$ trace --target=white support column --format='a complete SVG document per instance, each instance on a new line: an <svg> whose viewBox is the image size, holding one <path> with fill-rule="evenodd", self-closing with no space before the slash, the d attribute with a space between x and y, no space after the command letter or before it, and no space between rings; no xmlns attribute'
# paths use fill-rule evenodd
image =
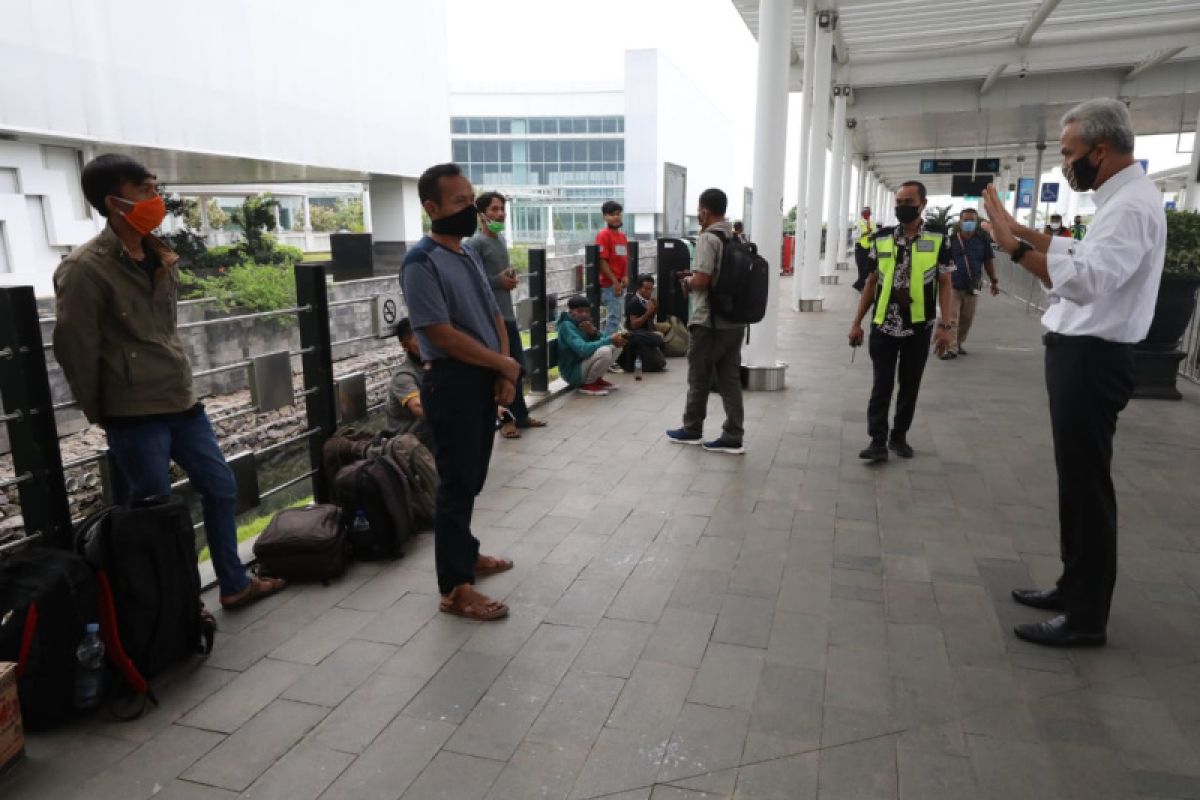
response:
<svg viewBox="0 0 1200 800"><path fill-rule="evenodd" d="M208 206L209 198L202 195L197 197L198 208L200 220L200 230L199 232L201 236L207 236L211 230L211 225Z"/></svg>
<svg viewBox="0 0 1200 800"><path fill-rule="evenodd" d="M1002 182L1000 189L1000 197L1002 205L1006 203L1007 197L1008 188L1011 182L1011 165L1009 165L1004 167L1000 179Z"/></svg>
<svg viewBox="0 0 1200 800"><path fill-rule="evenodd" d="M822 308L820 247L825 194L826 142L829 112L829 95L831 88L832 22L830 13L818 12L816 22L816 34L812 57L814 75L812 125L810 133L803 269L798 273L793 285L793 309L801 311L818 311Z"/></svg>
<svg viewBox="0 0 1200 800"><path fill-rule="evenodd" d="M1183 197L1183 208L1192 211L1200 211L1200 113L1198 113L1195 136L1192 145L1192 153L1185 193Z"/></svg>
<svg viewBox="0 0 1200 800"><path fill-rule="evenodd" d="M806 217L809 153L812 130L812 102L814 73L812 55L815 45L816 29L815 4L810 2L805 6L805 36L801 108L800 135L796 228L793 256L793 267L792 304L796 306L800 298L799 277L803 272L805 224Z"/></svg>
<svg viewBox="0 0 1200 800"><path fill-rule="evenodd" d="M305 252L311 252L314 250L313 243L313 233L311 217L311 208L310 199L308 194L303 194L302 201L303 229L305 241ZM366 226L367 210L364 205L364 231Z"/></svg>
<svg viewBox="0 0 1200 800"><path fill-rule="evenodd" d="M861 206L870 206L872 211L872 225L876 220L878 209L876 199L877 180L873 172L866 170L864 191L861 200Z"/></svg>
<svg viewBox="0 0 1200 800"><path fill-rule="evenodd" d="M852 168L851 139L851 130L847 127L843 133L844 137L843 150L841 186L839 207L837 260L836 267L840 269L847 268L850 258L846 230L852 217L851 176Z"/></svg>
<svg viewBox="0 0 1200 800"><path fill-rule="evenodd" d="M1036 147L1036 154L1033 178L1034 184L1031 206L1028 217L1027 227L1036 229L1038 212L1040 204L1043 164L1043 160L1046 147L1045 143L1038 143Z"/></svg>
<svg viewBox="0 0 1200 800"><path fill-rule="evenodd" d="M831 128L832 136L832 146L830 176L827 198L825 218L826 222L826 250L821 269L821 282L827 284L836 284L836 265L839 251L838 232L841 226L840 218L843 210L842 183L842 171L844 159L846 107L849 91L849 86L834 86L833 90L834 94L834 114Z"/></svg>
<svg viewBox="0 0 1200 800"><path fill-rule="evenodd" d="M753 157L754 237L773 274L779 272L782 234L783 171L780 167L785 158L788 82L790 63L790 18L793 0L759 0L759 33L757 66L754 153ZM743 365L753 369L777 369L778 304L771 290L764 319L752 328L749 345L743 352ZM772 286L779 286L772 277Z"/></svg>
<svg viewBox="0 0 1200 800"><path fill-rule="evenodd" d="M857 174L856 189L853 202L850 207L850 216L855 225L860 215L863 206L867 204L866 198L867 172L867 158L864 156L860 156L857 161Z"/></svg>
<svg viewBox="0 0 1200 800"><path fill-rule="evenodd" d="M364 232L374 234L376 226L373 218L370 187L370 183L364 183L362 191L362 202L363 208Z"/></svg>

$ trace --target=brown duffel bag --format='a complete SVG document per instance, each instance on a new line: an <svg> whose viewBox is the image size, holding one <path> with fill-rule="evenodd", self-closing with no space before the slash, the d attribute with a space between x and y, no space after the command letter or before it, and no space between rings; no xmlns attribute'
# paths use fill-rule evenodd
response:
<svg viewBox="0 0 1200 800"><path fill-rule="evenodd" d="M348 426L337 429L334 433L324 444L322 450L323 473L327 484L335 494L334 501L338 502L336 495L336 480L338 472L344 467L367 458L367 449L379 438L371 432Z"/></svg>
<svg viewBox="0 0 1200 800"><path fill-rule="evenodd" d="M342 523L340 508L329 503L279 511L253 545L260 574L296 582L311 581L325 582L344 573L347 559L346 528Z"/></svg>

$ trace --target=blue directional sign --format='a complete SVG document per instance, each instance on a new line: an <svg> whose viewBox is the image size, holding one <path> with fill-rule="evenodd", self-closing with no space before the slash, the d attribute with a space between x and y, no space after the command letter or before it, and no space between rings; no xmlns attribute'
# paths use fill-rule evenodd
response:
<svg viewBox="0 0 1200 800"><path fill-rule="evenodd" d="M1177 202L1173 200L1169 201L1166 201L1165 206L1165 210L1173 210L1171 211L1177 210Z"/></svg>
<svg viewBox="0 0 1200 800"><path fill-rule="evenodd" d="M1058 201L1059 191L1059 184L1056 182L1052 183L1047 183L1042 185L1041 194L1041 202L1046 203L1054 203Z"/></svg>

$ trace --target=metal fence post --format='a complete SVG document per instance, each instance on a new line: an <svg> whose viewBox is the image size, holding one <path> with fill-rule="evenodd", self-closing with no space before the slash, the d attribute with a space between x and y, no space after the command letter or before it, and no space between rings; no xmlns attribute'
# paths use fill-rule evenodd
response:
<svg viewBox="0 0 1200 800"><path fill-rule="evenodd" d="M639 242L632 240L627 243L628 268L627 273L628 282L626 289L626 295L632 295L637 291L639 275ZM624 317L624 311L622 308L622 317Z"/></svg>
<svg viewBox="0 0 1200 800"><path fill-rule="evenodd" d="M529 252L529 281L532 309L530 328L530 347L527 353L527 361L532 391L540 393L548 392L549 380L548 319L551 312L548 306L546 252L544 248L531 248Z"/></svg>
<svg viewBox="0 0 1200 800"><path fill-rule="evenodd" d="M586 282L586 295L591 306L593 321L599 329L603 329L600 316L601 290L599 282L599 248L595 245L585 245Z"/></svg>
<svg viewBox="0 0 1200 800"><path fill-rule="evenodd" d="M33 286L0 288L0 397L2 401L25 529L28 536L40 536L45 543L68 548L72 546L71 519L37 306Z"/></svg>
<svg viewBox="0 0 1200 800"><path fill-rule="evenodd" d="M325 268L318 264L297 264L295 270L297 305L302 309L298 314L301 343L308 429L320 431L309 438L310 467L314 472L312 479L315 501L319 503L331 502L331 489L324 474L322 453L324 444L337 428L337 401L333 377L329 303L328 299Z"/></svg>

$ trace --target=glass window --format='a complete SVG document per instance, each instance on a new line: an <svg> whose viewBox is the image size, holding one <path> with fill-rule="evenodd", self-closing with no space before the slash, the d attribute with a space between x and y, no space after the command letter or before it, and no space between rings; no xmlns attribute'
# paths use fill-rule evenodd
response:
<svg viewBox="0 0 1200 800"><path fill-rule="evenodd" d="M506 119L500 119L499 122L499 132L503 134L507 134L512 132L512 120Z"/></svg>
<svg viewBox="0 0 1200 800"><path fill-rule="evenodd" d="M468 132L468 127L466 119L462 118L452 118L452 133L462 134Z"/></svg>
<svg viewBox="0 0 1200 800"><path fill-rule="evenodd" d="M544 143L544 160L547 162L554 163L558 162L560 153L559 142L555 141L549 141Z"/></svg>
<svg viewBox="0 0 1200 800"><path fill-rule="evenodd" d="M461 164L468 160L468 143L464 141L454 141L452 146L453 148L453 161Z"/></svg>
<svg viewBox="0 0 1200 800"><path fill-rule="evenodd" d="M603 142L594 140L587 143L588 149L588 157L590 161L597 162L604 160L604 153Z"/></svg>
<svg viewBox="0 0 1200 800"><path fill-rule="evenodd" d="M513 119L511 122L511 133L518 135L522 135L526 134L526 120L522 119Z"/></svg>
<svg viewBox="0 0 1200 800"><path fill-rule="evenodd" d="M507 162L511 163L513 159L513 145L511 141L504 141L499 143L500 147L500 151L499 160L502 162Z"/></svg>
<svg viewBox="0 0 1200 800"><path fill-rule="evenodd" d="M529 119L529 133L534 134L539 134L543 133L543 121L540 119Z"/></svg>
<svg viewBox="0 0 1200 800"><path fill-rule="evenodd" d="M478 141L472 141L468 143L469 145L469 152L468 161L475 163L480 162L485 160L485 154L484 147L486 143Z"/></svg>
<svg viewBox="0 0 1200 800"><path fill-rule="evenodd" d="M542 121L543 129L543 133L549 134L558 133L559 131L558 124L558 120L553 118L544 118Z"/></svg>
<svg viewBox="0 0 1200 800"><path fill-rule="evenodd" d="M614 141L606 141L602 143L603 145L603 160L606 162L616 162L618 159L618 155L617 148L618 142Z"/></svg>
<svg viewBox="0 0 1200 800"><path fill-rule="evenodd" d="M533 163L541 163L544 159L544 148L546 143L539 141L533 141L528 144L529 150L529 161Z"/></svg>
<svg viewBox="0 0 1200 800"><path fill-rule="evenodd" d="M487 134L496 134L498 131L498 121L495 119L488 119L483 121L483 132Z"/></svg>
<svg viewBox="0 0 1200 800"><path fill-rule="evenodd" d="M469 132L473 134L483 133L483 121L479 119L471 119L469 122Z"/></svg>
<svg viewBox="0 0 1200 800"><path fill-rule="evenodd" d="M592 118L587 121L589 133L598 133L603 132L603 120L599 118Z"/></svg>
<svg viewBox="0 0 1200 800"><path fill-rule="evenodd" d="M557 119L558 129L559 134L569 134L573 132L573 120L570 118L561 118Z"/></svg>
<svg viewBox="0 0 1200 800"><path fill-rule="evenodd" d="M573 143L574 159L577 161L586 161L588 157L588 143L584 141L578 141Z"/></svg>
<svg viewBox="0 0 1200 800"><path fill-rule="evenodd" d="M617 132L624 132L625 128L625 121L623 117L619 117L617 120Z"/></svg>
<svg viewBox="0 0 1200 800"><path fill-rule="evenodd" d="M484 147L485 160L489 162L497 162L499 159L499 143L495 141L487 141L482 143Z"/></svg>
<svg viewBox="0 0 1200 800"><path fill-rule="evenodd" d="M579 118L574 120L574 133L586 133L588 130L588 119Z"/></svg>
<svg viewBox="0 0 1200 800"><path fill-rule="evenodd" d="M602 132L607 133L613 133L617 132L617 120L614 118L607 118L603 120L602 128Z"/></svg>

